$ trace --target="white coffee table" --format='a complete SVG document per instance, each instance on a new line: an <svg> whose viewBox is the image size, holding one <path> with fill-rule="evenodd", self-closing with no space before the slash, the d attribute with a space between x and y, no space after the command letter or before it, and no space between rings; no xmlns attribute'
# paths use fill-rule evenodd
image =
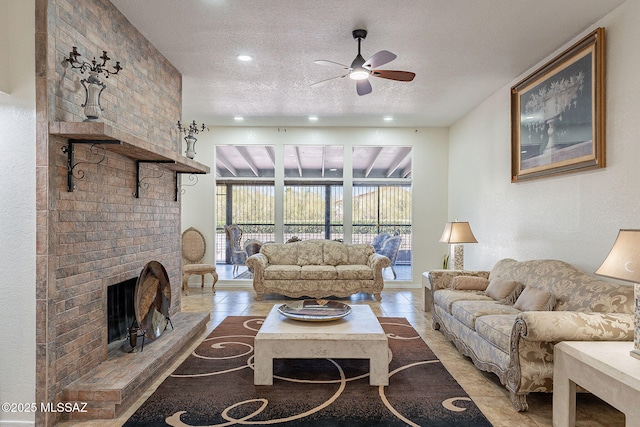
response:
<svg viewBox="0 0 640 427"><path fill-rule="evenodd" d="M272 309L255 337L254 365L254 385L273 385L273 359L337 358L370 359L370 384L376 386L385 386L389 384L388 371L388 340L374 313L368 305L353 305L351 314L341 319L327 322L311 322L288 319L276 311L280 304L276 304Z"/></svg>

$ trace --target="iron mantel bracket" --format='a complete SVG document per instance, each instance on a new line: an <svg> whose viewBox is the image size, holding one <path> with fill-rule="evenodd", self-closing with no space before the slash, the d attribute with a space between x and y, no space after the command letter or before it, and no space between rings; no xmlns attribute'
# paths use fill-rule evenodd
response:
<svg viewBox="0 0 640 427"><path fill-rule="evenodd" d="M111 144L117 144L121 146L122 142L118 140L89 140L69 139L66 146L62 146L62 150L67 156L68 191L69 192L73 192L75 188L75 179L83 180L85 176L85 171L80 169L75 170L77 166L81 164L100 164L106 158L106 150L102 145ZM91 144L90 151L92 155L101 156L100 160L96 162L80 162L74 163L74 148L76 144Z"/></svg>

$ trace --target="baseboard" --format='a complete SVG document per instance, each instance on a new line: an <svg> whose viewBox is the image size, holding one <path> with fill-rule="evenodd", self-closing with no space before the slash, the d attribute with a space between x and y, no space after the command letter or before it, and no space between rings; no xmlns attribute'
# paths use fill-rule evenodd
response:
<svg viewBox="0 0 640 427"><path fill-rule="evenodd" d="M217 289L253 289L252 281L248 280L242 280L231 279L227 280L219 280L214 287ZM421 289L421 283L410 283L407 281L385 281L384 289ZM190 285L188 289L200 289L202 284L198 283L199 284ZM211 283L205 283L204 289L211 289Z"/></svg>

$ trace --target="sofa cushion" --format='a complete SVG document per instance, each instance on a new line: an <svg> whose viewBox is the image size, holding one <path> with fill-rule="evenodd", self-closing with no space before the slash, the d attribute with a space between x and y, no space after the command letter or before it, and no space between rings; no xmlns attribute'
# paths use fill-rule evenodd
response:
<svg viewBox="0 0 640 427"><path fill-rule="evenodd" d="M337 279L337 274L336 267L332 266L324 265L306 265L301 267L300 278L305 280L309 279L314 280L333 280Z"/></svg>
<svg viewBox="0 0 640 427"><path fill-rule="evenodd" d="M370 244L352 244L348 246L348 263L352 265L367 265L369 257L376 251L373 248Z"/></svg>
<svg viewBox="0 0 640 427"><path fill-rule="evenodd" d="M508 354L510 350L510 339L511 333L517 314L497 314L495 315L487 315L477 318L475 323L476 327L475 328L477 333L493 345Z"/></svg>
<svg viewBox="0 0 640 427"><path fill-rule="evenodd" d="M323 249L323 261L325 265L333 265L333 266L349 264L349 245L337 242L326 242Z"/></svg>
<svg viewBox="0 0 640 427"><path fill-rule="evenodd" d="M530 286L527 285L515 302L514 307L522 311L552 311L555 305L555 297L548 291Z"/></svg>
<svg viewBox="0 0 640 427"><path fill-rule="evenodd" d="M480 291L463 291L447 289L442 289L434 292L433 299L434 303L443 309L448 313L451 314L451 306L455 301L466 300L474 300L493 301L490 297L484 295L484 293Z"/></svg>
<svg viewBox="0 0 640 427"><path fill-rule="evenodd" d="M269 264L278 265L296 265L298 262L297 245L293 243L288 243L286 244L266 244L262 246L260 252L268 257Z"/></svg>
<svg viewBox="0 0 640 427"><path fill-rule="evenodd" d="M297 244L297 264L301 266L310 265L323 265L323 242L305 242Z"/></svg>
<svg viewBox="0 0 640 427"><path fill-rule="evenodd" d="M516 300L523 288L523 286L518 284L517 281L496 277L491 279L485 291L485 294L495 300L502 304L513 304Z"/></svg>
<svg viewBox="0 0 640 427"><path fill-rule="evenodd" d="M341 280L373 280L373 270L369 267L365 265L337 265L335 268L337 272L337 278Z"/></svg>
<svg viewBox="0 0 640 427"><path fill-rule="evenodd" d="M492 300L486 301L480 301L464 300L462 301L457 301L452 304L451 313L455 318L471 329L475 329L476 325L476 319L482 316L496 314L518 314L520 311L511 306L500 304L496 301Z"/></svg>
<svg viewBox="0 0 640 427"><path fill-rule="evenodd" d="M488 279L482 277L470 276L456 276L451 280L450 287L451 289L466 290L478 290L485 291L489 283Z"/></svg>
<svg viewBox="0 0 640 427"><path fill-rule="evenodd" d="M264 271L264 279L269 280L297 280L301 278L301 267L297 265L269 265Z"/></svg>

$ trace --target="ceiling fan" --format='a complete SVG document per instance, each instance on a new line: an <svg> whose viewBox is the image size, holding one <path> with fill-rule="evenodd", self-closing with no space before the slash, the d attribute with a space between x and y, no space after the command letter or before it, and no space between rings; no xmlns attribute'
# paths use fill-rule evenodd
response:
<svg viewBox="0 0 640 427"><path fill-rule="evenodd" d="M356 88L358 95L362 96L372 92L372 87L370 81L368 80L370 76L388 79L391 80L408 82L414 79L415 73L406 71L388 70L381 70L376 68L394 60L397 56L391 52L384 50L378 52L365 61L361 54L361 41L365 39L367 35L367 31L362 29L357 29L352 32L353 38L358 42L358 53L350 66L327 60L315 60L315 64L340 67L347 70L346 74L334 77L314 83L310 86L321 84L334 79L343 78L348 76L352 79L356 81Z"/></svg>

